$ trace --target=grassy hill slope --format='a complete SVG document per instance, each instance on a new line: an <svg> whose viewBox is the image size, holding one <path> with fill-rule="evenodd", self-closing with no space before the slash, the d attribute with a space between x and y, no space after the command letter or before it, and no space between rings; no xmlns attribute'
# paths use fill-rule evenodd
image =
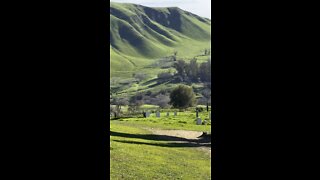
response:
<svg viewBox="0 0 320 180"><path fill-rule="evenodd" d="M116 3L112 2L110 5L110 50L111 54L110 58L111 68L111 75L114 77L129 77L132 72L143 70L144 67L158 60L159 58L171 55L174 51L178 51L181 57L192 57L201 53L204 48L209 48L210 44L211 34L210 29L211 21L175 7L169 8L152 8L139 5L123 3Z"/></svg>

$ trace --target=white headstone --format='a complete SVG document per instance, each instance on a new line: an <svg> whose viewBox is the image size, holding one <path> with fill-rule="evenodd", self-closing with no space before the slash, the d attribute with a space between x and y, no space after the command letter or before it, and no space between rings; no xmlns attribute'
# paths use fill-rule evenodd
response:
<svg viewBox="0 0 320 180"><path fill-rule="evenodd" d="M177 112L175 110L174 115L175 116L177 116Z"/></svg>
<svg viewBox="0 0 320 180"><path fill-rule="evenodd" d="M156 117L160 117L160 112L157 112L156 115Z"/></svg>
<svg viewBox="0 0 320 180"><path fill-rule="evenodd" d="M202 123L202 122L201 118L197 118L197 122L196 123L197 125L201 125Z"/></svg>
<svg viewBox="0 0 320 180"><path fill-rule="evenodd" d="M146 112L146 117L149 117L150 116L150 112Z"/></svg>

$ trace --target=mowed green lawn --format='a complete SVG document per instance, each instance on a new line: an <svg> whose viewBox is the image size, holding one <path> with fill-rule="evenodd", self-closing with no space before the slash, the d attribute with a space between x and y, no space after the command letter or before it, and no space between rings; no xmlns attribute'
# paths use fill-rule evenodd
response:
<svg viewBox="0 0 320 180"><path fill-rule="evenodd" d="M211 127L210 125L195 125L194 119L191 115L191 113L181 113L176 117L164 117L165 113L163 113L161 118L152 117L148 118L128 118L116 120L111 120L110 129L111 133L110 140L110 173L111 171L110 178L113 179L167 179L188 179L192 180L199 179L204 180L211 179L211 158L209 154L202 151L197 148L190 146L186 143L179 143L161 138L147 130L148 128L167 129L177 129L201 131L210 131ZM186 123L180 123L184 121Z"/></svg>
<svg viewBox="0 0 320 180"><path fill-rule="evenodd" d="M160 118L156 117L155 113L150 114L150 117L146 118L123 118L116 121L118 121L122 122L122 124L133 126L144 127L156 128L160 129L185 130L208 132L212 131L211 130L211 125L196 125L196 123L195 118L196 120L195 112L177 112L177 116L173 116L173 112L169 112L169 116L166 116L167 112L161 112L160 114ZM202 112L198 114L200 118L209 122L209 114L206 112ZM116 120L112 121L113 122Z"/></svg>

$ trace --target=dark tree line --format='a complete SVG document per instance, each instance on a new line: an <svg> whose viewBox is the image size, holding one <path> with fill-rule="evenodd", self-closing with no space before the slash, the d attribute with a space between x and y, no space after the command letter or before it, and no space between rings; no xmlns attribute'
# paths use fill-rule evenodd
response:
<svg viewBox="0 0 320 180"><path fill-rule="evenodd" d="M204 62L200 64L197 63L197 59L195 58L188 63L183 60L179 60L174 64L174 68L175 68L177 72L176 75L180 77L181 81L190 82L200 82L198 81L205 82L211 82L211 62L210 58L207 62Z"/></svg>

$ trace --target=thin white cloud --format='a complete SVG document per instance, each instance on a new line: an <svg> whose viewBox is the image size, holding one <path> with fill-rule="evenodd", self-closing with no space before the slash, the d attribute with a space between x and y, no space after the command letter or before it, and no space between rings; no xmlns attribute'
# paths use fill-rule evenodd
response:
<svg viewBox="0 0 320 180"><path fill-rule="evenodd" d="M147 6L156 7L172 7L172 6L181 8L182 9L191 12L200 16L210 18L211 20L211 0L161 0L157 1L153 0L111 0L109 1L115 2L132 3L139 4Z"/></svg>

